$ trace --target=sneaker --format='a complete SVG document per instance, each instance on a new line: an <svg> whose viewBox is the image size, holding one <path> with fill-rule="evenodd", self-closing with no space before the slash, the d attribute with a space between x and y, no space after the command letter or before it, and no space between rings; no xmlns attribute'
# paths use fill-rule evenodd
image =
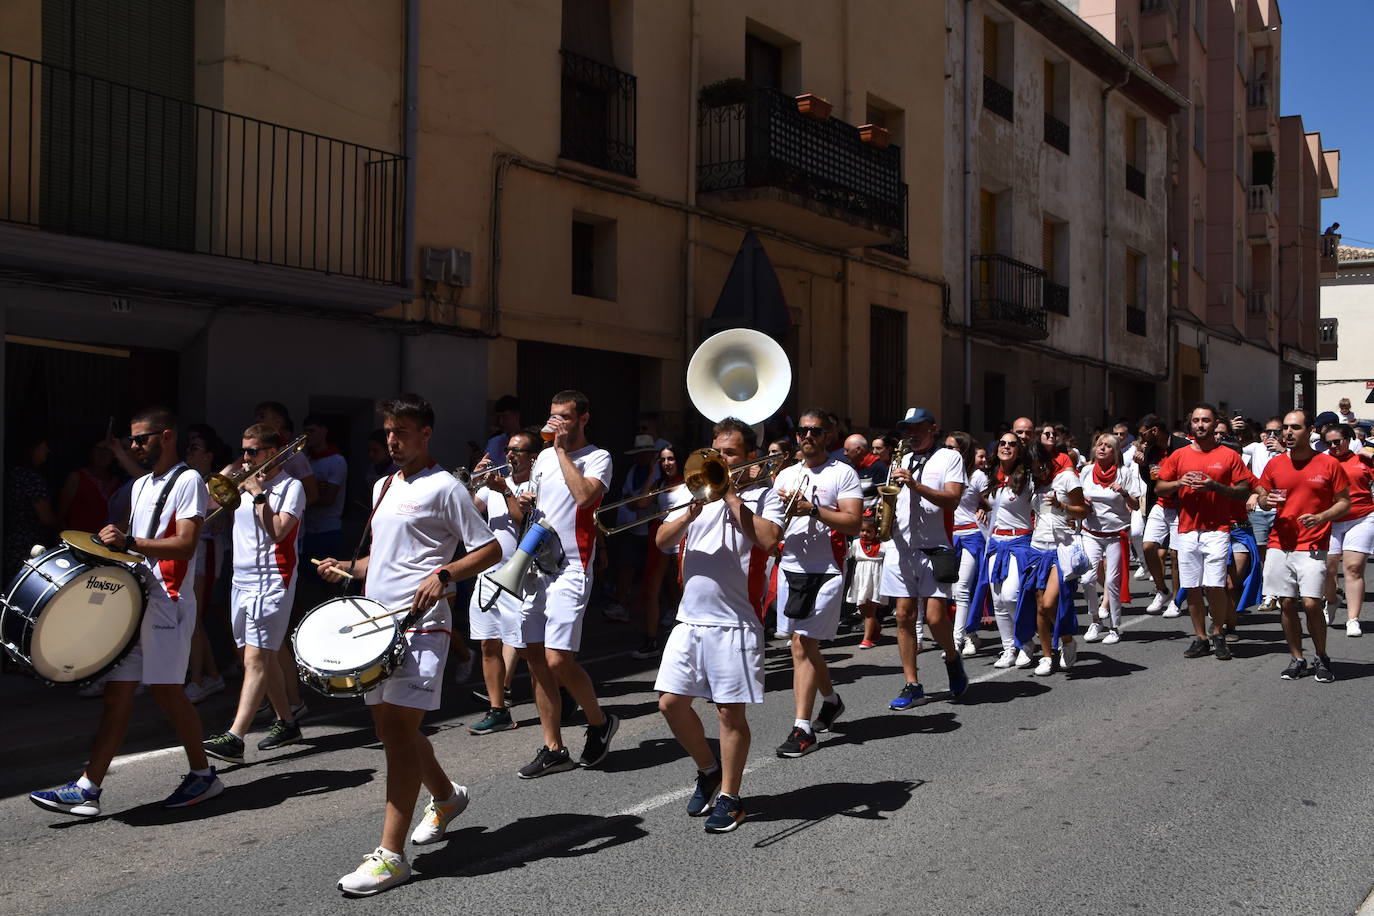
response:
<svg viewBox="0 0 1374 916"><path fill-rule="evenodd" d="M578 765L585 768L595 766L601 763L609 753L611 742L619 727L620 721L618 716L607 713L605 721L600 727L587 725L585 742L582 753L578 761Z"/></svg>
<svg viewBox="0 0 1374 916"><path fill-rule="evenodd" d="M1150 579L1151 575L1147 567L1143 565L1138 566L1134 573L1134 578L1139 581L1145 581Z"/></svg>
<svg viewBox="0 0 1374 916"><path fill-rule="evenodd" d="M961 650L961 656L967 658L976 656L979 649L979 645L977 637L970 634L965 637Z"/></svg>
<svg viewBox="0 0 1374 916"><path fill-rule="evenodd" d="M1194 638L1186 650L1184 654L1186 658L1196 658L1204 656L1211 653L1211 647L1207 639L1202 639Z"/></svg>
<svg viewBox="0 0 1374 916"><path fill-rule="evenodd" d="M1110 611L1108 605L1100 605L1097 612L1098 619L1103 620L1109 619Z"/></svg>
<svg viewBox="0 0 1374 916"><path fill-rule="evenodd" d="M1224 631L1225 640L1229 644L1237 643L1241 638L1239 633L1233 628L1228 626Z"/></svg>
<svg viewBox="0 0 1374 916"><path fill-rule="evenodd" d="M722 771L718 760L714 769L711 773L705 773L698 771L696 780L695 789L687 804L688 815L693 817L704 816L712 812L714 799L719 791L722 780Z"/></svg>
<svg viewBox="0 0 1374 916"><path fill-rule="evenodd" d="M1054 667L1053 658L1046 656L1042 656L1032 674L1036 676L1048 676L1053 673Z"/></svg>
<svg viewBox="0 0 1374 916"><path fill-rule="evenodd" d="M224 690L225 683L222 677L203 678L199 683L194 682L186 684L184 689L188 699L194 704L199 704L209 697Z"/></svg>
<svg viewBox="0 0 1374 916"><path fill-rule="evenodd" d="M704 824L704 831L714 833L726 833L735 830L747 817L742 801L739 797L720 794L716 800L714 808Z"/></svg>
<svg viewBox="0 0 1374 916"><path fill-rule="evenodd" d="M814 727L815 732L819 733L831 731L833 725L845 710L844 702L838 693L834 693L835 703L822 702L816 716Z"/></svg>
<svg viewBox="0 0 1374 916"><path fill-rule="evenodd" d="M245 742L228 731L212 735L203 741L203 748L206 754L214 758L235 764L243 764L245 760Z"/></svg>
<svg viewBox="0 0 1374 916"><path fill-rule="evenodd" d="M553 773L574 769L576 765L571 759L568 751L565 747L557 751L552 751L546 746L542 746L533 761L518 771L517 775L524 779L532 779Z"/></svg>
<svg viewBox="0 0 1374 916"><path fill-rule="evenodd" d="M1016 668L1023 668L1028 667L1032 664L1033 660L1029 653L1023 648L1017 650L1014 663Z"/></svg>
<svg viewBox="0 0 1374 916"><path fill-rule="evenodd" d="M448 824L465 810L470 800L467 788L455 783L452 787L452 793L449 799L440 803L432 797L425 809L421 821L415 828L411 836L411 842L415 845L427 845L443 840Z"/></svg>
<svg viewBox="0 0 1374 916"><path fill-rule="evenodd" d="M484 718L468 727L469 733L473 735L484 735L497 731L514 729L518 727L518 723L514 721L509 710L503 707L492 707Z"/></svg>
<svg viewBox="0 0 1374 916"><path fill-rule="evenodd" d="M1309 673L1307 663L1305 658L1292 658L1287 666L1281 674L1281 679L1290 680L1298 680L1305 676Z"/></svg>
<svg viewBox="0 0 1374 916"><path fill-rule="evenodd" d="M1071 668L1076 661L1077 649L1077 645L1076 641L1070 639L1061 645L1060 654L1060 666L1062 670L1067 670Z"/></svg>
<svg viewBox="0 0 1374 916"><path fill-rule="evenodd" d="M1177 618L1182 616L1182 611L1175 602L1171 600L1162 613L1162 617L1167 618Z"/></svg>
<svg viewBox="0 0 1374 916"><path fill-rule="evenodd" d="M353 872L339 879L337 886L344 894L359 897L373 895L410 880L412 869L403 856L389 853L379 847L373 852L368 854Z"/></svg>
<svg viewBox="0 0 1374 916"><path fill-rule="evenodd" d="M874 648L878 642L865 639L860 642L858 647L860 650L864 650Z"/></svg>
<svg viewBox="0 0 1374 916"><path fill-rule="evenodd" d="M1110 629L1105 635L1102 640L1102 645L1112 645L1120 642L1121 637L1118 630L1114 629Z"/></svg>
<svg viewBox="0 0 1374 916"><path fill-rule="evenodd" d="M1087 628L1083 636L1084 641L1089 643L1097 641L1102 638L1102 627L1094 620Z"/></svg>
<svg viewBox="0 0 1374 916"><path fill-rule="evenodd" d="M968 689L969 681L961 658L957 657L949 660L945 663L951 695L955 698L962 696Z"/></svg>
<svg viewBox="0 0 1374 916"><path fill-rule="evenodd" d="M62 786L30 793L29 798L34 804L47 809L82 817L92 817L100 814L100 799L101 789L86 790L73 781Z"/></svg>
<svg viewBox="0 0 1374 916"><path fill-rule="evenodd" d="M1217 634L1213 636L1211 641L1213 654L1217 660L1231 660L1232 656L1224 634Z"/></svg>
<svg viewBox="0 0 1374 916"><path fill-rule="evenodd" d="M902 689L898 696L888 703L891 710L904 710L924 705L930 701L924 693L922 686L918 683L907 683Z"/></svg>
<svg viewBox="0 0 1374 916"><path fill-rule="evenodd" d="M1331 669L1329 657L1325 656L1316 656L1312 668L1315 681L1322 683L1330 683L1336 680L1334 674Z"/></svg>
<svg viewBox="0 0 1374 916"><path fill-rule="evenodd" d="M1013 648L1007 648L1002 651L999 657L994 663L993 667L1001 669L1009 668L1014 665L1016 658L1016 650Z"/></svg>
<svg viewBox="0 0 1374 916"><path fill-rule="evenodd" d="M1278 607L1278 599L1274 596L1265 596L1263 600L1258 607L1260 611L1267 612L1274 612Z"/></svg>
<svg viewBox="0 0 1374 916"><path fill-rule="evenodd" d="M76 693L78 697L86 699L102 698L107 678L101 677L77 689Z"/></svg>
<svg viewBox="0 0 1374 916"><path fill-rule="evenodd" d="M815 749L817 742L815 735L799 726L794 726L787 739L777 749L777 756L787 758L795 758L800 757ZM719 799L717 805L719 809Z"/></svg>
<svg viewBox="0 0 1374 916"><path fill-rule="evenodd" d="M188 773L174 792L163 801L162 806L166 808L180 808L189 807L211 799L221 794L224 790L224 785L217 777L214 767L210 767L210 772L206 775L198 775L194 773Z"/></svg>
<svg viewBox="0 0 1374 916"><path fill-rule="evenodd" d="M659 656L660 650L657 639L651 636L645 638L637 648L631 652L632 657L639 659L647 659Z"/></svg>
<svg viewBox="0 0 1374 916"><path fill-rule="evenodd" d="M620 603L610 602L603 610L603 616L608 620L614 622L628 622L629 618L629 613Z"/></svg>
<svg viewBox="0 0 1374 916"><path fill-rule="evenodd" d="M301 740L301 731L298 723L275 719L272 724L267 735L257 745L258 749L262 751L272 750L297 743Z"/></svg>
<svg viewBox="0 0 1374 916"><path fill-rule="evenodd" d="M1147 607L1145 613L1151 615L1157 615L1163 612L1169 602L1169 597L1168 593L1160 591L1156 591L1150 603Z"/></svg>
<svg viewBox="0 0 1374 916"><path fill-rule="evenodd" d="M1347 637L1360 637L1362 633L1360 622L1358 619L1351 619L1346 622L1345 631Z"/></svg>

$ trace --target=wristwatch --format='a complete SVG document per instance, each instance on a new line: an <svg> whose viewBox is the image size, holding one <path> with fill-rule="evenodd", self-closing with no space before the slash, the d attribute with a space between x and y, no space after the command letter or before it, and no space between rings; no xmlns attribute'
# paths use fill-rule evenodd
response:
<svg viewBox="0 0 1374 916"><path fill-rule="evenodd" d="M135 552L136 540L132 533L125 536L124 547L124 552L129 553Z"/></svg>
<svg viewBox="0 0 1374 916"><path fill-rule="evenodd" d="M268 501L268 497L266 493L258 493L253 498L253 503L256 505L262 505Z"/></svg>
<svg viewBox="0 0 1374 916"><path fill-rule="evenodd" d="M448 585L452 578L452 575L448 569L442 567L434 573L443 585Z"/></svg>
<svg viewBox="0 0 1374 916"><path fill-rule="evenodd" d="M808 514L812 518L818 518L819 511L819 507L813 504Z"/></svg>

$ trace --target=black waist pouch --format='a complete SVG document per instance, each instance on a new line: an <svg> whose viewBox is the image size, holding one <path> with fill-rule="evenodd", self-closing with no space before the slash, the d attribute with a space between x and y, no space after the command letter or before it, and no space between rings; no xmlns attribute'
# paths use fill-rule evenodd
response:
<svg viewBox="0 0 1374 916"><path fill-rule="evenodd" d="M922 552L928 557L931 563L934 577L937 582L943 584L949 584L956 583L959 578L959 563L958 552L951 548L943 546L929 549L922 548Z"/></svg>
<svg viewBox="0 0 1374 916"><path fill-rule="evenodd" d="M835 577L834 573L806 573L781 570L787 581L789 594L783 613L788 619L803 619L813 615L819 591L827 581Z"/></svg>

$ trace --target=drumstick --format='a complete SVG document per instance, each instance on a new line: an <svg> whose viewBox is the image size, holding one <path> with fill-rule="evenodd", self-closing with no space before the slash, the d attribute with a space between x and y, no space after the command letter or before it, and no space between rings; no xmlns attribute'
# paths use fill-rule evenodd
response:
<svg viewBox="0 0 1374 916"><path fill-rule="evenodd" d="M334 568L337 573L346 579L351 580L355 579L355 576L345 571L340 567L336 566ZM317 567L321 564L322 561L316 558L311 558L310 562Z"/></svg>
<svg viewBox="0 0 1374 916"><path fill-rule="evenodd" d="M349 633L355 627L367 623L378 621L406 613L412 610L412 606L407 606L402 608L391 610L381 614L363 619L352 624L346 625L340 628L339 633L344 634ZM448 590L440 594L440 599L451 597L456 594L456 590Z"/></svg>

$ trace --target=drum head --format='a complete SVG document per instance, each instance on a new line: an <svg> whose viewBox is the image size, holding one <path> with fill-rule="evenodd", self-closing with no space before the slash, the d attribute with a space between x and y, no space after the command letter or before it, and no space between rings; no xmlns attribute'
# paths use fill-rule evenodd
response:
<svg viewBox="0 0 1374 916"><path fill-rule="evenodd" d="M112 562L133 565L144 563L145 557L139 554L115 550L105 545L91 532L69 529L62 532L60 536L63 542L74 549Z"/></svg>
<svg viewBox="0 0 1374 916"><path fill-rule="evenodd" d="M386 655L396 637L398 617L360 624L364 619L386 613L388 609L377 601L359 596L332 599L315 607L302 620L294 636L294 646L298 662L321 674L355 671L375 663ZM352 629L344 634L339 631L350 624Z"/></svg>
<svg viewBox="0 0 1374 916"><path fill-rule="evenodd" d="M132 572L121 566L99 565L81 571L64 583L43 607L35 625L31 642L32 667L38 676L60 683L84 680L96 674L119 657L138 635L144 608L144 599L139 581Z"/></svg>

